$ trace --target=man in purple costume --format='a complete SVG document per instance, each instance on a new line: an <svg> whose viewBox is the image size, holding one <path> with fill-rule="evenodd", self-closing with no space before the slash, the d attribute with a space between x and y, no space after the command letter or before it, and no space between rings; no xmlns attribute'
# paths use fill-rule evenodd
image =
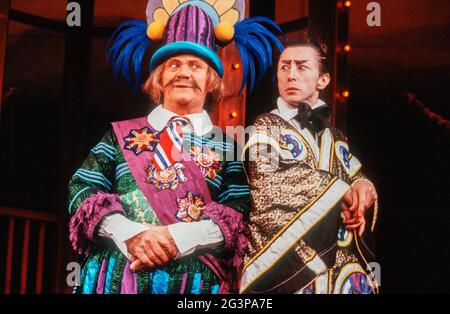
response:
<svg viewBox="0 0 450 314"><path fill-rule="evenodd" d="M80 282L74 293L148 293L155 294L178 293L221 293L238 292L237 277L247 243L245 222L250 208L249 191L241 162L229 159L237 148L235 143L214 127L204 108L205 104L216 105L221 100L223 92L223 65L215 50L215 37L225 39L229 29L236 28L235 39L243 43L248 33L242 31L247 26L238 26L244 2L239 0L226 12L237 12L237 17L232 14L223 15L223 1L215 1L215 6L206 1L189 1L168 8L170 1L149 1L147 9L148 22L130 21L123 24L114 35L108 54L113 61L116 72L120 70L129 82L128 68L132 63L138 87L142 60L152 40L164 39L164 45L153 54L150 63L150 75L142 88L158 106L145 117L112 123L112 128L93 149L81 167L74 174L69 184L70 240L75 251L84 258ZM246 62L253 62L246 53ZM246 48L240 47L241 57Z"/></svg>

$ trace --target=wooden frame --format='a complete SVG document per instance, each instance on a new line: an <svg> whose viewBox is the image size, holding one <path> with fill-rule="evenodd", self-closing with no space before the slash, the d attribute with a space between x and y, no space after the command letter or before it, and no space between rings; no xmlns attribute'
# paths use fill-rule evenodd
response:
<svg viewBox="0 0 450 314"><path fill-rule="evenodd" d="M3 99L3 90L4 74L6 54L6 47L8 31L9 12L10 4L10 0L4 0L0 2L0 116L1 114Z"/></svg>

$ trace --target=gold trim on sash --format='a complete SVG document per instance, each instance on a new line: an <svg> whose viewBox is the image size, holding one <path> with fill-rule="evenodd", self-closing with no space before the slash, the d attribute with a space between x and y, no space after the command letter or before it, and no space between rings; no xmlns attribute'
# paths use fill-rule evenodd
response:
<svg viewBox="0 0 450 314"><path fill-rule="evenodd" d="M285 225L257 254L244 266L241 281L241 292L245 291L251 284L273 267L290 249L294 245L311 229L320 222L323 217L337 204L350 186L340 179L334 178L320 194L311 202L296 214L294 218Z"/></svg>
<svg viewBox="0 0 450 314"><path fill-rule="evenodd" d="M325 129L321 137L320 153L319 164L319 169L332 173L333 167L333 163L334 141L333 137L329 128Z"/></svg>

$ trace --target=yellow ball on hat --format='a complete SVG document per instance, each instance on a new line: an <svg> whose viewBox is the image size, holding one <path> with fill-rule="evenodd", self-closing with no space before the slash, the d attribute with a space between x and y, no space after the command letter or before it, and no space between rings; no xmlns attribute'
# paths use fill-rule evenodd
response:
<svg viewBox="0 0 450 314"><path fill-rule="evenodd" d="M163 38L166 25L165 23L159 21L155 21L148 26L147 31L147 36L153 41L158 42L156 41L161 41Z"/></svg>
<svg viewBox="0 0 450 314"><path fill-rule="evenodd" d="M235 30L233 25L227 22L221 22L216 25L215 30L215 35L217 40L224 43L227 42L231 41L234 37Z"/></svg>

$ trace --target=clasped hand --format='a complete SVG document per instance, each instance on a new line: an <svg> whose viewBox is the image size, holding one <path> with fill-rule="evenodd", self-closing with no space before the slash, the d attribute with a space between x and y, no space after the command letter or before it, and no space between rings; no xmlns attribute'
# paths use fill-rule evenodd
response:
<svg viewBox="0 0 450 314"><path fill-rule="evenodd" d="M365 229L366 223L364 216L366 210L372 206L377 199L377 194L375 189L373 185L366 181L362 180L355 183L349 191L345 194L344 199L345 202L342 203L342 211L347 230L358 230L358 235L361 236L363 235Z"/></svg>
<svg viewBox="0 0 450 314"><path fill-rule="evenodd" d="M131 259L132 263L130 267L131 271L137 271L143 269L150 271L157 267L165 266L170 261L176 258L178 250L174 241L169 231L167 226L152 226L148 229L125 241L128 251L131 255Z"/></svg>

